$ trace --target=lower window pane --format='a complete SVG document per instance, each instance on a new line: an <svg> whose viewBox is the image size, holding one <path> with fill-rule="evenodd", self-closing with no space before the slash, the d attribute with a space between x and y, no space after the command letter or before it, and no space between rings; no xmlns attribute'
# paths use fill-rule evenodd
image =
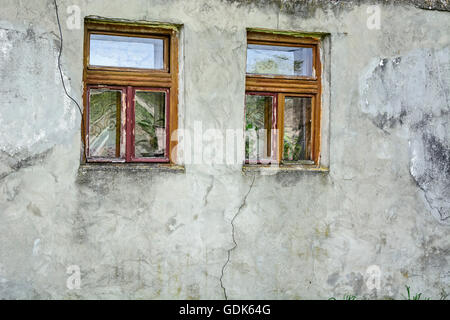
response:
<svg viewBox="0 0 450 320"><path fill-rule="evenodd" d="M271 128L272 130L273 108L273 97L265 95L246 95L246 126L245 130L246 136L245 152L246 160L251 161L257 161L270 160L272 151L271 148L272 135Z"/></svg>
<svg viewBox="0 0 450 320"><path fill-rule="evenodd" d="M118 90L98 89L90 89L89 119L89 157L110 158L116 158L120 157L120 137L122 98L122 92Z"/></svg>
<svg viewBox="0 0 450 320"><path fill-rule="evenodd" d="M165 157L166 145L166 120L165 109L166 93L164 92L146 91L136 91L135 98L135 158L154 158Z"/></svg>
<svg viewBox="0 0 450 320"><path fill-rule="evenodd" d="M285 97L284 118L284 141L283 160L288 161L292 161L311 160L311 127L312 105L312 98L308 97Z"/></svg>

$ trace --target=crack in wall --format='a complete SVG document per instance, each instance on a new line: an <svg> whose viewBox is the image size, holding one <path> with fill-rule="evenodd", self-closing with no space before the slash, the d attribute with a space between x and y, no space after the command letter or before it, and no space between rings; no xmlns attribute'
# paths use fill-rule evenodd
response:
<svg viewBox="0 0 450 320"><path fill-rule="evenodd" d="M414 175L413 177L418 187L423 193L426 201L431 210L436 210L439 215L441 222L446 222L446 220L450 219L450 216L446 216L446 213L440 208L433 205L431 200L430 200L426 190L415 180Z"/></svg>
<svg viewBox="0 0 450 320"><path fill-rule="evenodd" d="M228 300L228 296L226 290L226 289L223 284L224 271L229 263L230 262L231 252L237 248L237 243L235 237L235 227L234 222L235 220L239 215L242 209L245 207L247 199L253 187L255 181L256 175L254 175L248 191L245 195L240 206L231 221L232 233L232 239L234 244L233 247L228 250L227 251L227 260L223 266L222 268L220 280L220 284L224 294L225 300Z"/></svg>
<svg viewBox="0 0 450 320"><path fill-rule="evenodd" d="M8 159L4 159L4 155L2 158L2 153L11 158L15 162L9 165L9 171L2 173L0 173L0 180L4 179L10 175L21 170L21 169L30 167L36 164L37 162L42 161L46 158L52 149L50 149L45 151L38 154L29 156L25 158L16 160L6 152L2 151L0 151L0 159L6 163L8 162Z"/></svg>
<svg viewBox="0 0 450 320"><path fill-rule="evenodd" d="M205 196L204 197L204 206L207 206L208 202L208 197L213 188L214 184L214 176L211 176L211 184L207 187Z"/></svg>
<svg viewBox="0 0 450 320"><path fill-rule="evenodd" d="M442 223L448 224L447 220L450 219L450 212L449 208L450 202L447 200L450 193L450 184L448 183L450 175L450 149L434 135L426 132L421 135L421 138L416 138L420 143L416 143L411 146L413 153L410 166L410 173L417 187L423 192L425 201L429 207L431 212L435 212L435 217Z"/></svg>

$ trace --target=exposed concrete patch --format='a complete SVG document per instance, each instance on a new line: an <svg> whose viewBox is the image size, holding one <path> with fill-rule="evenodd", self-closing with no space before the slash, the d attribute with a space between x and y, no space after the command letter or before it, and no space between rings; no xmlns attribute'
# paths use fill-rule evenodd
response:
<svg viewBox="0 0 450 320"><path fill-rule="evenodd" d="M412 175L418 186L424 193L425 198L429 204L435 216L442 222L449 224L450 212L450 147L444 141L440 141L437 137L425 131L420 138L420 135L414 137L411 143L411 165L410 170Z"/></svg>
<svg viewBox="0 0 450 320"><path fill-rule="evenodd" d="M376 65L368 68L368 72L362 77L360 90L362 101L362 110L378 128L387 134L392 134L398 127L407 127L409 134L410 158L410 172L418 186L425 194L425 198L430 205L432 214L442 223L447 223L450 216L450 132L448 125L450 118L450 47L438 50L424 49L414 51L402 56L380 59Z"/></svg>
<svg viewBox="0 0 450 320"><path fill-rule="evenodd" d="M17 154L23 154L22 159L43 152L58 143L69 143L67 132L76 133L77 115L69 100L60 94L61 86L59 73L57 67L57 59L59 44L59 39L53 32L39 31L30 25L25 31L6 29L0 29L0 38L2 59L0 59L0 81L9 85L0 87L0 94L3 98L0 115L0 151L6 152L13 157ZM21 105L27 105L29 108L17 108Z"/></svg>
<svg viewBox="0 0 450 320"><path fill-rule="evenodd" d="M450 11L450 1L448 0L411 0L412 4L413 4L418 7L424 9L433 10L446 11Z"/></svg>

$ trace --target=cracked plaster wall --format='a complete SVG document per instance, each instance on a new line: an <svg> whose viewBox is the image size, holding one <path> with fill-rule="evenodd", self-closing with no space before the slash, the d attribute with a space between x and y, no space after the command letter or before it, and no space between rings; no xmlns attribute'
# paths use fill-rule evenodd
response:
<svg viewBox="0 0 450 320"><path fill-rule="evenodd" d="M299 299L339 297L347 293L370 298L400 298L406 284L427 296L438 298L441 291L450 292L449 181L449 15L445 2L434 1L430 12L426 1L397 2L380 1L382 17L381 30L366 29L367 5L377 1L317 1L306 4L301 1L156 1L132 0L124 9L122 1L59 0L65 47L61 63L71 95L81 102L82 52L83 30L69 30L65 23L67 6L77 4L83 14L127 19L183 23L180 107L180 127L192 129L195 120L201 120L206 128L225 129L242 127L245 80L245 29L250 27L330 33L329 108L325 113L330 123L324 147L329 148L329 173L300 172L265 175L243 174L238 166L186 165L186 173L100 170L80 170L79 113L63 94L56 63L60 41L52 1L1 0L0 25L0 91L2 95L0 124L0 298L190 298L250 298ZM66 268L71 265L81 266L81 290L68 290ZM367 268L374 265L381 269L381 288L372 291L366 286Z"/></svg>

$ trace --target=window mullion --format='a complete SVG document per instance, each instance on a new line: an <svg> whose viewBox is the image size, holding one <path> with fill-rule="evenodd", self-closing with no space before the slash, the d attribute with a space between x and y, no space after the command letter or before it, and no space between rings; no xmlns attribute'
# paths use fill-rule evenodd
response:
<svg viewBox="0 0 450 320"><path fill-rule="evenodd" d="M120 149L121 145L122 125L121 116L122 118L122 96L117 96L116 99L116 158L120 158L121 156L121 151Z"/></svg>
<svg viewBox="0 0 450 320"><path fill-rule="evenodd" d="M283 142L284 130L284 99L285 95L281 93L278 93L278 101L277 106L278 110L277 115L277 121L278 146L277 150L278 154L277 157L278 163L282 164L283 151L284 145L283 147L284 141Z"/></svg>
<svg viewBox="0 0 450 320"><path fill-rule="evenodd" d="M272 132L271 137L271 161L277 161L277 151L278 147L277 134L278 122L277 124L278 118L278 101L279 103L278 95L276 92L273 96L274 101L272 107L272 127L270 128Z"/></svg>
<svg viewBox="0 0 450 320"><path fill-rule="evenodd" d="M126 162L131 162L133 150L133 135L134 123L133 119L134 99L134 91L132 87L128 86L126 89L127 102L126 121Z"/></svg>

